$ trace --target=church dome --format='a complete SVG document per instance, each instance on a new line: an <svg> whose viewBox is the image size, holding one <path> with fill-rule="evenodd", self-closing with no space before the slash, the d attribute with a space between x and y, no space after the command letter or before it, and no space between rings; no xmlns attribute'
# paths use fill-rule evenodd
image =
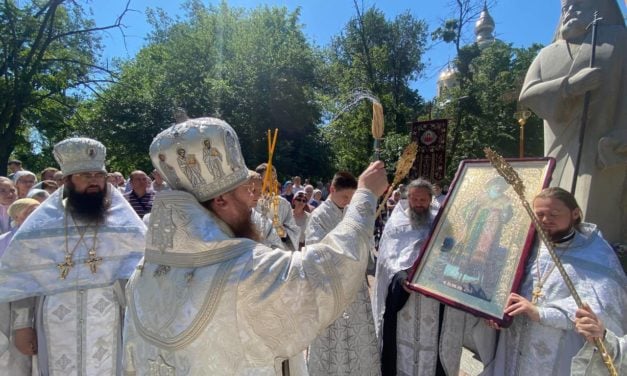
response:
<svg viewBox="0 0 627 376"><path fill-rule="evenodd" d="M449 64L444 70L442 70L439 76L437 84L437 96L440 97L444 94L445 91L453 87L457 86L457 75L458 71Z"/></svg>
<svg viewBox="0 0 627 376"><path fill-rule="evenodd" d="M450 81L450 80L455 78L457 71L449 66L440 73L438 81Z"/></svg>
<svg viewBox="0 0 627 376"><path fill-rule="evenodd" d="M495 28L495 24L493 19L488 10L486 4L484 4L484 7L478 19L475 24L475 28L476 42L480 48L483 48L495 41L493 34Z"/></svg>

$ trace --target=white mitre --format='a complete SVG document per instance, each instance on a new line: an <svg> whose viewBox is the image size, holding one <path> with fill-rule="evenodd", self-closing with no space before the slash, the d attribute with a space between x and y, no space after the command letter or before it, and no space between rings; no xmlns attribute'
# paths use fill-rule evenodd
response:
<svg viewBox="0 0 627 376"><path fill-rule="evenodd" d="M229 227L201 204L202 203L234 189L248 180L250 176L242 155L237 135L230 125L220 119L207 117L186 120L165 130L155 137L150 147L150 155L155 167L173 190L159 193L155 199L148 225L149 229L146 241L145 262L180 267L197 267L211 264L235 257L250 250L252 241L240 238L233 238L233 234Z"/></svg>
<svg viewBox="0 0 627 376"><path fill-rule="evenodd" d="M176 190L182 190L193 194L199 202L204 202L232 190L248 179L248 170L243 159L237 135L231 126L224 121L216 118L207 117L187 120L165 130L155 137L150 147L150 154L153 164L170 187Z"/></svg>
<svg viewBox="0 0 627 376"><path fill-rule="evenodd" d="M86 226L77 226L68 220L63 198L64 189L57 190L33 212L19 228L0 261L0 302L14 301L32 296L49 295L81 289L108 286L119 280L129 278L143 255L146 227L120 192L109 185L107 191L108 206L104 222L98 226L97 242L94 242L100 262L94 270L88 262L90 257L87 242L82 241ZM64 176L85 172L105 172L106 149L100 142L86 138L69 138L55 145L54 155L62 170ZM60 277L61 264L65 263L69 244L76 244L71 254L73 265L64 279Z"/></svg>
<svg viewBox="0 0 627 376"><path fill-rule="evenodd" d="M106 173L105 165L106 153L106 149L103 144L93 139L76 137L67 139L60 142L55 145L53 151L54 156L61 168L64 177L66 176L78 173L100 171Z"/></svg>

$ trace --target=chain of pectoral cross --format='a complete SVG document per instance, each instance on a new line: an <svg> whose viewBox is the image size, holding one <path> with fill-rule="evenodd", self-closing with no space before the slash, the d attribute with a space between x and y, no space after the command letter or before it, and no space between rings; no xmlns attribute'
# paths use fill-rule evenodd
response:
<svg viewBox="0 0 627 376"><path fill-rule="evenodd" d="M68 213L66 208L65 219L65 251L64 262L56 265L60 271L60 279L65 279L74 265L73 256L76 250L82 242L88 250L88 260L84 263L88 264L92 273L97 273L97 267L102 261L102 257L98 257L96 251L96 243L99 226L97 221L96 223L93 238L93 243L91 248L89 248L85 241L84 237L92 223L86 225L82 232L81 232L72 216L72 219L80 236L79 239L74 246L71 252L69 251L68 220Z"/></svg>

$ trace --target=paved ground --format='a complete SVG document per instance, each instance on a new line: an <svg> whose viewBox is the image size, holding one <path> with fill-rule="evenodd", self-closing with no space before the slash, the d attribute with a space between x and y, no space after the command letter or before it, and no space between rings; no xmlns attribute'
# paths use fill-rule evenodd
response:
<svg viewBox="0 0 627 376"><path fill-rule="evenodd" d="M474 357L472 352L464 348L462 354L459 376L476 376L480 374L483 370L483 366L481 362ZM368 274L368 281L370 288L371 299L372 298L374 282L374 276Z"/></svg>

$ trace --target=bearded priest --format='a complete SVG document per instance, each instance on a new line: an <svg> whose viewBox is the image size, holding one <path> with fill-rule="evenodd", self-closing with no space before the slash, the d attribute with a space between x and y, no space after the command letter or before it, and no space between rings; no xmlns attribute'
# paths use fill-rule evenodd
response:
<svg viewBox="0 0 627 376"><path fill-rule="evenodd" d="M0 302L9 302L35 296L35 306L26 306L15 312L13 326L17 329L15 335L16 348L27 354L38 353L39 375L112 375L121 373L121 335L122 331L125 283L143 255L145 226L119 191L106 183L105 159L107 150L100 142L86 138L69 138L54 146L54 155L62 170L65 184L36 209L19 228L0 261Z"/></svg>

